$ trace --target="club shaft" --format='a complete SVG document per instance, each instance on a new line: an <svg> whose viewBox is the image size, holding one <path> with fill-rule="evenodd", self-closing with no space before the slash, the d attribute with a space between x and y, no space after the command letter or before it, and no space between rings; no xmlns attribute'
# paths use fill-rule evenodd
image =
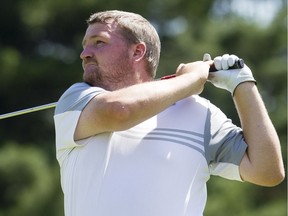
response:
<svg viewBox="0 0 288 216"><path fill-rule="evenodd" d="M54 108L56 107L57 102L52 102L54 103L51 103L34 107L21 110L4 114L0 115L0 120L8 118L25 114L30 113L47 109ZM243 68L244 66L244 61L241 59L239 59L239 60L235 62L235 64L231 67L229 69ZM176 74L172 74L172 75L165 76L161 78L160 79L160 80L173 78L174 76L175 78ZM209 72L213 72L217 71L215 68L214 64L210 66Z"/></svg>
<svg viewBox="0 0 288 216"><path fill-rule="evenodd" d="M34 107L21 110L17 111L4 114L0 115L0 120L8 118L17 116L25 114L34 112L43 110L53 108L57 107L56 106L57 102L55 102L47 104Z"/></svg>

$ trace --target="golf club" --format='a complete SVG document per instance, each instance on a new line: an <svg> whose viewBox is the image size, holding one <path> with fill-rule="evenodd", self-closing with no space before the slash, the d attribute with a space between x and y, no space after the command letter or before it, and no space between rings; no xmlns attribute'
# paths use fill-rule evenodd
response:
<svg viewBox="0 0 288 216"><path fill-rule="evenodd" d="M25 109L0 115L0 120L4 119L21 115L30 113L47 109L55 108L57 104L57 102L51 102L53 103L46 104ZM238 59L233 66L232 66L228 69L236 69L243 68L244 66L244 60L242 59ZM173 75L168 75L161 78L159 79L162 80L169 79L174 77L177 75L175 74L171 74ZM213 72L217 71L214 65L211 65L209 71L209 72Z"/></svg>

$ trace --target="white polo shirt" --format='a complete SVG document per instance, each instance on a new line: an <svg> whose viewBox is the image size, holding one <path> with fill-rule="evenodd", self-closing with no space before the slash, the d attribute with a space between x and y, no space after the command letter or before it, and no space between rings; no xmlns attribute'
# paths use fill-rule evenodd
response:
<svg viewBox="0 0 288 216"><path fill-rule="evenodd" d="M216 107L207 100L198 96L192 96L178 102L157 115L125 131L104 133L75 142L73 136L80 113L91 99L105 90L100 88L92 87L85 83L77 83L68 89L62 96L57 104L55 113L56 143L57 158L59 162L61 171L61 183L64 194L65 216L189 216L202 216L206 202L207 193L206 188L206 183L211 175L218 175L228 179L241 180L239 173L239 165L248 145L244 141L241 129L237 127Z"/></svg>

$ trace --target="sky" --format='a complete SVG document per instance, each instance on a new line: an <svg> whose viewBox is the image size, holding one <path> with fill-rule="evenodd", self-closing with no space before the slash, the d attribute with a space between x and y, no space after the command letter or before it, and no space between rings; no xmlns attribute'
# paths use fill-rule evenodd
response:
<svg viewBox="0 0 288 216"><path fill-rule="evenodd" d="M232 11L244 17L252 20L260 24L261 25L266 26L270 24L278 10L283 6L281 0L232 0L231 5L231 7Z"/></svg>

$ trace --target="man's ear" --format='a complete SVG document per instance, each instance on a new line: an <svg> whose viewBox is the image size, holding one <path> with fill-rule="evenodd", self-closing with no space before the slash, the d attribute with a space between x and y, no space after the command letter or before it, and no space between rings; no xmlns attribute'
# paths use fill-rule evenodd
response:
<svg viewBox="0 0 288 216"><path fill-rule="evenodd" d="M143 59L145 57L146 51L146 44L144 42L140 42L142 43L135 44L133 48L133 57L132 57L135 61L139 61Z"/></svg>

